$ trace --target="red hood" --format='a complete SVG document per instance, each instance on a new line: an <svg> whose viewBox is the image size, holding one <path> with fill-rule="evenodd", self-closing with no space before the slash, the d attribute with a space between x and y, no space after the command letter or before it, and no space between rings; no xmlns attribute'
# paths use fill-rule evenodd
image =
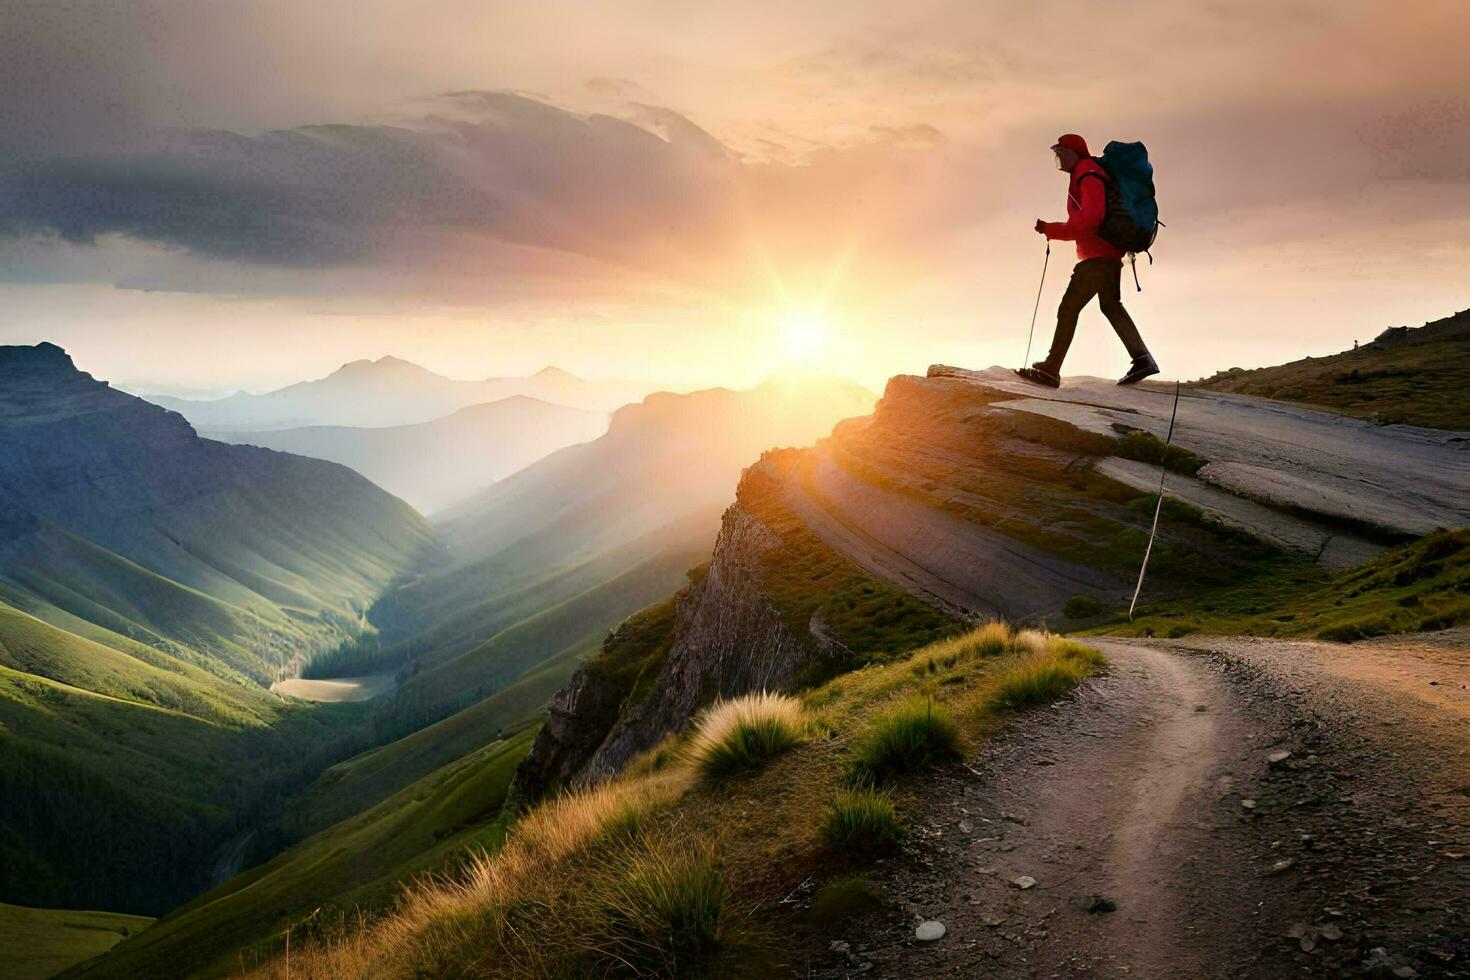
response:
<svg viewBox="0 0 1470 980"><path fill-rule="evenodd" d="M1059 137L1055 146L1063 147L1076 153L1081 157L1085 159L1090 156L1089 148L1084 138L1078 134L1070 133Z"/></svg>

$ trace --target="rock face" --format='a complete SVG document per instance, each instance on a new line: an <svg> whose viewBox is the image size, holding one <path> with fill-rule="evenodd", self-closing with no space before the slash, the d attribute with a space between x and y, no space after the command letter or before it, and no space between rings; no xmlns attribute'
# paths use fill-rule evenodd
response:
<svg viewBox="0 0 1470 980"><path fill-rule="evenodd" d="M790 690L813 659L831 652L831 641L809 630L799 636L789 628L766 592L762 581L765 561L781 545L778 536L747 509L749 499L779 489L780 474L764 460L749 468L741 482L737 502L726 510L707 574L679 595L671 647L647 696L628 706L598 687L593 667L583 667L552 701L546 724L516 778L516 792L532 798L555 786L593 782L616 773L634 756L655 746L666 734L682 729L699 709L717 699L759 690Z"/></svg>
<svg viewBox="0 0 1470 980"><path fill-rule="evenodd" d="M542 797L558 786L572 784L599 748L618 718L623 694L601 683L598 675L584 667L575 674L569 684L555 695L548 706L546 720L531 750L517 768L512 796L519 799L532 800Z"/></svg>
<svg viewBox="0 0 1470 980"><path fill-rule="evenodd" d="M788 690L811 657L821 655L821 645L809 634L798 637L786 626L761 585L761 561L778 545L774 534L737 503L726 511L708 574L680 600L673 645L651 695L618 720L583 770L584 779L597 779L617 772L631 757L654 746L667 733L681 729L698 708L718 698L726 698L757 690Z"/></svg>

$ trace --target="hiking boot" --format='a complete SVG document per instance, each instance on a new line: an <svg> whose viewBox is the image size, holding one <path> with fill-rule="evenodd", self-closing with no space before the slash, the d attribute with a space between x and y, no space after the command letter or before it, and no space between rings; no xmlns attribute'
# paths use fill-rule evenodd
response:
<svg viewBox="0 0 1470 980"><path fill-rule="evenodd" d="M1051 388L1060 388L1060 380L1058 372L1044 361L1035 363L1031 368L1014 369L1015 373L1022 378L1035 384Z"/></svg>
<svg viewBox="0 0 1470 980"><path fill-rule="evenodd" d="M1147 354L1139 358L1134 359L1128 372L1116 383L1120 386L1127 386L1132 385L1148 377L1158 374L1160 370L1154 358Z"/></svg>

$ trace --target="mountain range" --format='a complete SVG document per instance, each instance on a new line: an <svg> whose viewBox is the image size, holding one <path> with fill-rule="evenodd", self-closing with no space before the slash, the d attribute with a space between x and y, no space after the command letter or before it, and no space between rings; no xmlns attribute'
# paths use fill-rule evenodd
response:
<svg viewBox="0 0 1470 980"><path fill-rule="evenodd" d="M230 831L239 815L291 764L260 750L266 740L295 738L305 717L266 692L263 685L316 651L332 648L357 632L367 609L389 584L441 553L436 533L415 511L344 466L201 438L177 415L80 373L60 347L0 347L0 743L0 798L26 804L0 807L0 854L7 869L0 899L37 904L164 909L202 885L214 838Z"/></svg>
<svg viewBox="0 0 1470 980"><path fill-rule="evenodd" d="M565 446L593 439L605 432L608 417L602 412L568 407L523 395L514 395L497 401L469 406L432 421L381 427L319 426L261 431L203 430L205 434L226 442L254 445L337 462L350 467L427 515L463 501L469 495Z"/></svg>
<svg viewBox="0 0 1470 980"><path fill-rule="evenodd" d="M151 394L148 400L177 412L202 431L259 431L314 426L372 427L404 425L435 420L467 407L520 395L563 406L602 413L641 398L656 387L643 381L585 380L553 366L529 376L467 380L450 379L398 357L386 356L377 359L348 362L326 377L297 383L259 395L242 391L221 399L197 400Z"/></svg>
<svg viewBox="0 0 1470 980"><path fill-rule="evenodd" d="M845 381L810 379L771 382L746 391L716 389L686 394L657 393L615 412L604 436L564 448L440 516L437 528L449 552L389 589L369 613L377 642L352 648L372 655L371 670L396 670L398 690L366 706L374 745L327 768L258 827L243 865L266 861L207 894L98 966L112 976L167 960L185 970L228 968L216 957L263 940L274 927L316 908L376 907L389 899L401 874L432 869L461 849L492 839L514 768L529 748L546 701L626 617L685 586L711 554L720 520L742 467L769 447L806 443L844 416L868 411L874 395ZM351 650L327 657L333 671L352 673Z"/></svg>
<svg viewBox="0 0 1470 980"><path fill-rule="evenodd" d="M841 418L867 411L875 396L855 384L831 378L810 378L799 381L772 381L748 390L713 389L685 394L657 393L614 412L606 435L590 442L564 448L438 516L438 526L450 550L450 561L392 593L392 626L386 631L421 651L401 694L436 702L490 691L484 685L515 663L528 667L579 643L595 642L620 619L680 584L693 556L707 557L722 512L743 467L768 448L806 444ZM597 607L615 582L619 594L652 566L664 570L634 590L642 602L612 601L583 628L565 635L548 629L539 642L517 641L509 652L504 631L534 611L546 626L546 608L555 603Z"/></svg>

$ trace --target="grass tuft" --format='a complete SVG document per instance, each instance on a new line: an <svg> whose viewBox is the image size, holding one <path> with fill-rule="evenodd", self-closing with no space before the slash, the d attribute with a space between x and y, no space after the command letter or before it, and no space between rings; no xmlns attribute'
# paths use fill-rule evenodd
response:
<svg viewBox="0 0 1470 980"><path fill-rule="evenodd" d="M1105 666L1107 662L1105 657L1097 650L1077 641L1063 638L1053 638L1052 651L1055 655L1064 659L1078 663L1092 670Z"/></svg>
<svg viewBox="0 0 1470 980"><path fill-rule="evenodd" d="M1052 702L1065 694L1106 662L1100 653L1077 642L1054 637L1044 638L1042 652L1030 654L1004 670L996 679L990 693L988 704L993 709L1019 710Z"/></svg>
<svg viewBox="0 0 1470 980"><path fill-rule="evenodd" d="M759 768L768 760L796 745L805 726L800 701L786 695L761 692L718 703L706 710L700 719L688 749L689 756L697 771L707 779L719 780Z"/></svg>
<svg viewBox="0 0 1470 980"><path fill-rule="evenodd" d="M958 728L949 711L929 698L916 696L880 712L863 735L853 745L847 771L847 781L853 785L878 785L895 777L914 772L936 762L959 757L961 742Z"/></svg>
<svg viewBox="0 0 1470 980"><path fill-rule="evenodd" d="M863 854L873 854L891 850L900 840L903 830L902 822L889 791L858 788L836 790L823 816L822 833L829 846L835 850Z"/></svg>
<svg viewBox="0 0 1470 980"><path fill-rule="evenodd" d="M964 639L974 653L979 656L997 656L1006 652L1012 640L1012 634L1010 628L1002 622L989 622L966 635Z"/></svg>
<svg viewBox="0 0 1470 980"><path fill-rule="evenodd" d="M586 886L594 897L588 944L601 974L609 969L638 976L688 976L727 946L733 928L729 889L708 848L686 845L632 847L592 874Z"/></svg>
<svg viewBox="0 0 1470 980"><path fill-rule="evenodd" d="M1032 629L1024 629L1017 632L1012 647L1018 652L1025 653L1035 656L1044 656L1050 651L1053 638L1040 630Z"/></svg>

